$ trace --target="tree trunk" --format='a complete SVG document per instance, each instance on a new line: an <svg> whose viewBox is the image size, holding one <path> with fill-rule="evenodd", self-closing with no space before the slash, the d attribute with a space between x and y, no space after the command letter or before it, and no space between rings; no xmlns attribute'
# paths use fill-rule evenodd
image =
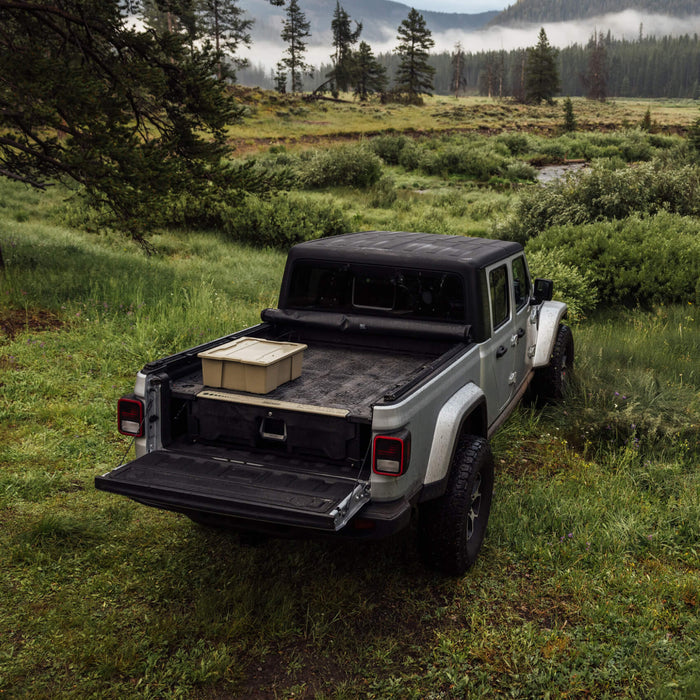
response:
<svg viewBox="0 0 700 700"><path fill-rule="evenodd" d="M0 272L4 272L5 268L5 264L2 252L2 247L0 244Z"/></svg>

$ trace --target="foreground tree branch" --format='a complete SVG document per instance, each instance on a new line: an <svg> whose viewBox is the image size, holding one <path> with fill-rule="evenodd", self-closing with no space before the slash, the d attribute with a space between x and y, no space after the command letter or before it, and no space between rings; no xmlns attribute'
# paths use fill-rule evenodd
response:
<svg viewBox="0 0 700 700"><path fill-rule="evenodd" d="M227 153L224 128L240 119L240 111L216 76L219 57L212 48L194 48L185 35L137 30L127 22L125 4L119 0L0 0L0 175L41 189L57 180L82 186L91 203L108 208L116 225L141 243L163 194L192 193L224 181L221 159Z"/></svg>

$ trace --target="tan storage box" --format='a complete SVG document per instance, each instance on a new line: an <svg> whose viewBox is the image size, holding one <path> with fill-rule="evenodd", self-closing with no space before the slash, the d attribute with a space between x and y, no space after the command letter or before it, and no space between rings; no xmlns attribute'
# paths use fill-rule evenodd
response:
<svg viewBox="0 0 700 700"><path fill-rule="evenodd" d="M308 345L295 343L271 341L247 337L243 337L197 355L202 359L203 383L208 387L223 388L260 394L266 394L285 382L298 378L301 374L303 357L303 352Z"/></svg>

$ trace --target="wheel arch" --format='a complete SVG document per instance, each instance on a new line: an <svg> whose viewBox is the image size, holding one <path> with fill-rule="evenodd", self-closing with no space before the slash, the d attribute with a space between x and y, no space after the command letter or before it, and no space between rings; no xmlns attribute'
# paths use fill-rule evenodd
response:
<svg viewBox="0 0 700 700"><path fill-rule="evenodd" d="M478 386L470 382L448 399L438 415L433 436L426 472L421 500L428 500L444 493L449 478L451 465L460 439L463 435L475 435L486 439L488 429L486 396Z"/></svg>
<svg viewBox="0 0 700 700"><path fill-rule="evenodd" d="M537 340L535 354L533 360L533 368L543 367L549 364L551 355L557 336L559 325L566 316L568 308L566 304L562 302L549 301L543 303L539 313Z"/></svg>

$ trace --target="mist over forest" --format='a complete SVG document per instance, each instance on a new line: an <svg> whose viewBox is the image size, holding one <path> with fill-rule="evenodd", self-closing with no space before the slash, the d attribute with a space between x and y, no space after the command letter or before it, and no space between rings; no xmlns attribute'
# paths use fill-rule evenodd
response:
<svg viewBox="0 0 700 700"><path fill-rule="evenodd" d="M528 25L508 26L483 23L481 27L470 29L459 28L438 30L431 26L430 15L437 15L451 18L461 16L441 13L423 13L435 43L433 54L452 52L457 42L461 43L463 50L468 53L491 51L510 51L535 45L540 27L544 27L551 44L559 49L578 44L585 44L594 32L610 33L614 39L632 41L641 37L662 37L700 34L700 13L690 17L680 17L632 9L573 21L533 23ZM249 49L241 51L241 56L248 58L251 66L262 69L269 73L281 56L285 47L279 36L283 15L279 8L269 8L274 11L258 16L252 30L252 44ZM375 55L392 53L397 43L397 30L404 15L394 24L372 18L363 22L362 40L369 42ZM308 63L317 67L329 63L331 53L330 8L325 26L315 26L313 20L306 54ZM354 14L348 9L351 19L362 22L362 16ZM481 15L464 15L485 20ZM343 3L343 7L350 7L350 3ZM309 12L309 19L317 16ZM249 7L253 5L253 0L248 0ZM482 13L493 16L497 13ZM255 0L256 11L259 0Z"/></svg>
<svg viewBox="0 0 700 700"><path fill-rule="evenodd" d="M536 44L540 28L544 25L550 44L558 49L558 63L561 80L561 94L574 96L586 94L581 78L586 71L588 58L587 45L592 36L602 34L606 39L609 96L645 97L700 98L700 15L681 18L632 10L582 20L515 26L491 25L468 31L454 29L431 33L435 43L429 62L435 67L434 93L447 95L451 90L451 57L459 43L466 56L467 94L489 94L482 86L488 63L497 60L502 63L506 73L515 71L525 49ZM250 62L249 68L238 71L238 81L244 85L273 89L272 68L282 56L285 48L269 16L253 33L253 43L247 54ZM313 74L304 78L304 90L312 91L322 84L332 67L330 30L313 34L313 27L306 54L307 62L314 67ZM372 49L391 78L399 61L394 51L397 44L397 27L373 25L373 35L382 34L383 40L371 42ZM504 96L509 94L506 78Z"/></svg>

